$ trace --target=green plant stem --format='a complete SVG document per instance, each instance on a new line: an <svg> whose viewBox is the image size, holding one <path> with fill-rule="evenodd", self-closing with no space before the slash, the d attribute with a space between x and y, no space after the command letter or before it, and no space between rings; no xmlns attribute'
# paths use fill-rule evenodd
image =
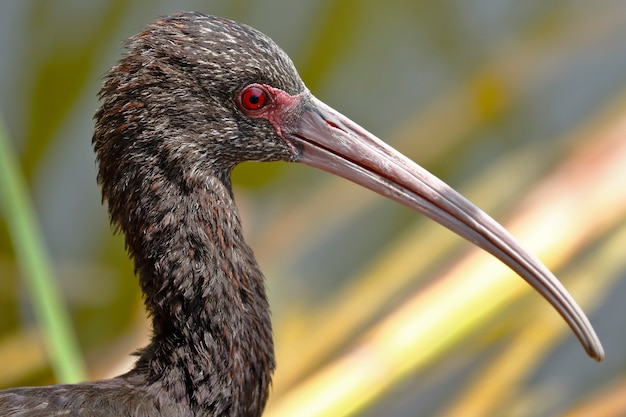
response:
<svg viewBox="0 0 626 417"><path fill-rule="evenodd" d="M84 364L68 314L55 283L50 260L43 241L32 204L28 196L26 183L20 171L16 156L9 140L2 116L0 114L0 203L6 219L17 259L30 295L36 317L41 326L47 349L56 378L60 382L68 383L77 382L84 379L86 373Z"/></svg>

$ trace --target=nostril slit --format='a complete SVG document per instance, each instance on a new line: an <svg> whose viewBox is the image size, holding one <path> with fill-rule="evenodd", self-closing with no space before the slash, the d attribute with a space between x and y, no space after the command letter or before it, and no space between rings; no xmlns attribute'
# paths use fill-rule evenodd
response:
<svg viewBox="0 0 626 417"><path fill-rule="evenodd" d="M326 123L332 127L337 129L342 130L338 125L331 121L327 120L326 119Z"/></svg>

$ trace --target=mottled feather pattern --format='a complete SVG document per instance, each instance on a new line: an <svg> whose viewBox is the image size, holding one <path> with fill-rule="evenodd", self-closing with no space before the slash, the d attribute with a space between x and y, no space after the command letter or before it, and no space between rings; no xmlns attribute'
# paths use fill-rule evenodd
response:
<svg viewBox="0 0 626 417"><path fill-rule="evenodd" d="M296 95L306 90L289 58L271 39L250 27L224 19L195 13L180 13L154 21L142 32L127 41L127 54L110 70L100 92L101 106L95 116L96 124L93 139L103 200L107 203L112 225L125 236L127 250L133 259L153 327L152 342L138 354L137 364L129 373L110 380L71 385L11 389L0 392L0 415L5 416L261 416L267 398L272 374L275 367L270 318L263 278L252 252L243 240L241 223L231 190L230 172L241 161L296 160L297 156L266 120L247 118L238 108L233 97L246 83L267 83Z"/></svg>

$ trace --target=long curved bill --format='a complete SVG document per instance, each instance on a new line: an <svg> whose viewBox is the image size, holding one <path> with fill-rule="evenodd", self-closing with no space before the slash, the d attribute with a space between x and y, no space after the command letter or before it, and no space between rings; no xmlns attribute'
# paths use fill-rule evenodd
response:
<svg viewBox="0 0 626 417"><path fill-rule="evenodd" d="M314 97L309 95L310 102L305 103L300 116L285 133L301 150L301 162L343 177L381 194L429 217L495 256L517 273L542 295L563 317L580 341L588 355L600 362L604 357L603 348L588 319L567 291L552 273L536 258L528 252L498 223L442 181L355 123Z"/></svg>

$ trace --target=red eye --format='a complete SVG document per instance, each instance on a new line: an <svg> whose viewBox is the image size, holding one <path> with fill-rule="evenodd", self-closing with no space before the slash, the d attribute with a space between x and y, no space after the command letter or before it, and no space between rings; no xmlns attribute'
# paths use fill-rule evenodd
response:
<svg viewBox="0 0 626 417"><path fill-rule="evenodd" d="M241 106L243 110L254 111L258 110L262 108L268 104L269 100L269 93L265 89L258 85L253 84L246 87L241 92L239 101Z"/></svg>

